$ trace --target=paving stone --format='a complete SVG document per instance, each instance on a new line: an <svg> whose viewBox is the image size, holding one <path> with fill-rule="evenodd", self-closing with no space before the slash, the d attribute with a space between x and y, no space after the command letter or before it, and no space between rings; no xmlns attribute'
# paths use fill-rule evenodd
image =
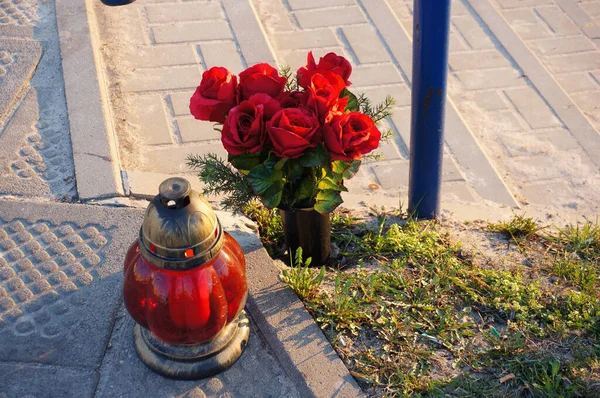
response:
<svg viewBox="0 0 600 398"><path fill-rule="evenodd" d="M586 36L581 35L574 37L562 37L536 41L532 41L528 43L529 47L531 48L539 54L545 56L549 56L553 55L575 53L597 49Z"/></svg>
<svg viewBox="0 0 600 398"><path fill-rule="evenodd" d="M496 50L491 50L489 51L481 51L465 53L466 52L456 53L451 53L449 57L449 64L452 69L456 71L463 70L483 69L490 68L510 67L512 65L501 52Z"/></svg>
<svg viewBox="0 0 600 398"><path fill-rule="evenodd" d="M184 143L211 140L220 140L222 134L218 131L214 130L213 123L204 121L200 121L192 118L187 118L183 119L177 119L177 123L182 139Z"/></svg>
<svg viewBox="0 0 600 398"><path fill-rule="evenodd" d="M374 165L372 169L381 187L387 190L404 188L408 187L409 181L409 165L408 161L398 162L398 163L382 165Z"/></svg>
<svg viewBox="0 0 600 398"><path fill-rule="evenodd" d="M473 49L482 49L495 48L493 43L485 32L475 19L470 16L452 16L452 22L456 27L463 37Z"/></svg>
<svg viewBox="0 0 600 398"><path fill-rule="evenodd" d="M144 95L134 97L132 102L134 107L129 114L128 122L138 125L140 129L140 133L144 144L152 145L161 144L172 144L171 134L167 120L167 116L165 112L165 107L162 99L160 95Z"/></svg>
<svg viewBox="0 0 600 398"><path fill-rule="evenodd" d="M147 6L146 10L149 22L154 23L181 22L190 21L201 21L215 19L225 19L220 4L213 2L195 2L193 3L173 3L161 5Z"/></svg>
<svg viewBox="0 0 600 398"><path fill-rule="evenodd" d="M537 184L526 185L521 190L523 196L531 203L553 206L568 206L573 203L574 193L572 188L568 183L561 181L557 182L552 182Z"/></svg>
<svg viewBox="0 0 600 398"><path fill-rule="evenodd" d="M561 151L574 150L582 148L568 130L554 130L529 134L520 133L509 135L503 135L499 137L511 156L526 156L547 154L555 150Z"/></svg>
<svg viewBox="0 0 600 398"><path fill-rule="evenodd" d="M554 0L497 0L497 3L503 8L509 8L526 7L542 5L547 4L552 4Z"/></svg>
<svg viewBox="0 0 600 398"><path fill-rule="evenodd" d="M341 26L349 24L353 24L366 23L366 20L358 7L352 7L347 7L336 9L310 10L302 11L298 11L294 14L301 28L312 28L336 26Z"/></svg>
<svg viewBox="0 0 600 398"><path fill-rule="evenodd" d="M553 73L562 73L578 71L591 70L600 69L600 57L597 52L589 52L560 56L546 59L545 63Z"/></svg>
<svg viewBox="0 0 600 398"><path fill-rule="evenodd" d="M122 85L123 92L136 92L193 88L195 89L201 80L201 74L199 66L187 66L168 69L137 69L129 76L123 80Z"/></svg>
<svg viewBox="0 0 600 398"><path fill-rule="evenodd" d="M319 8L333 6L345 6L343 5L351 6L356 4L354 0L329 0L325 3L321 0L288 0L288 4L292 10L301 10L315 8Z"/></svg>
<svg viewBox="0 0 600 398"><path fill-rule="evenodd" d="M190 101L191 96L193 95L194 91L187 91L183 92L177 92L169 94L173 110L175 116L186 115L190 115L189 107Z"/></svg>
<svg viewBox="0 0 600 398"><path fill-rule="evenodd" d="M99 365L112 327L112 318L120 300L122 279L122 262L128 246L138 234L143 215L141 211L128 209L79 205L53 204L41 204L19 201L3 201L0 207L0 228L15 245L15 250L21 250L24 257L30 259L33 267L40 272L31 280L28 272L19 267L20 260L6 256L4 249L0 249L0 255L7 260L7 267L14 271L14 280L19 281L34 293L21 298L16 290L8 294L17 298L16 305L7 311L0 311L0 317L5 321L0 333L0 361L25 362L93 368ZM28 244L18 240L15 231L27 231L39 247L34 256L24 248ZM32 289L38 278L42 281L46 280L50 285L40 291ZM63 261L65 255L72 259L67 262Z"/></svg>
<svg viewBox="0 0 600 398"><path fill-rule="evenodd" d="M407 2L403 0L389 0L388 3L398 19L412 19L413 11L412 4ZM454 11L454 4L452 7L452 11Z"/></svg>
<svg viewBox="0 0 600 398"><path fill-rule="evenodd" d="M200 44L201 53L203 58L206 63L206 69L216 66L224 67L231 71L232 73L237 74L245 69L235 44L231 41L225 41L227 42L211 43L209 42Z"/></svg>
<svg viewBox="0 0 600 398"><path fill-rule="evenodd" d="M188 44L180 44L182 45L162 46L136 46L128 49L123 52L124 60L134 67L159 67L179 65L194 64L198 63L192 46Z"/></svg>
<svg viewBox="0 0 600 398"><path fill-rule="evenodd" d="M6 38L0 38L0 85L2 89L0 92L0 127L13 108L17 106L25 94L28 88L30 79L34 72L42 54L42 45L37 41Z"/></svg>
<svg viewBox="0 0 600 398"><path fill-rule="evenodd" d="M226 21L203 21L201 22L196 22L173 24L153 26L151 29L158 44L167 43L192 42L199 41L222 40L224 39L231 40L232 36L231 31Z"/></svg>
<svg viewBox="0 0 600 398"><path fill-rule="evenodd" d="M546 25L540 21L534 24L519 24L513 26L514 31L524 40L531 40L552 37L552 33Z"/></svg>
<svg viewBox="0 0 600 398"><path fill-rule="evenodd" d="M273 41L276 48L280 50L295 50L304 49L311 50L323 47L334 47L340 45L334 33L329 29L320 29L318 30L304 31L277 33L273 35Z"/></svg>
<svg viewBox="0 0 600 398"><path fill-rule="evenodd" d="M460 201L472 203L477 201L466 184L462 183L454 184L442 184L441 189L441 194L442 198L454 198Z"/></svg>
<svg viewBox="0 0 600 398"><path fill-rule="evenodd" d="M464 178L458 168L455 162L452 158L448 156L444 156L443 160L442 177L442 181L445 182L464 181Z"/></svg>
<svg viewBox="0 0 600 398"><path fill-rule="evenodd" d="M504 91L515 106L519 112L533 129L548 127L555 127L561 125L560 121L556 118L546 103L541 98L532 88L528 87L526 88Z"/></svg>
<svg viewBox="0 0 600 398"><path fill-rule="evenodd" d="M363 93L375 104L382 103L388 95L392 96L396 102L396 106L409 106L411 103L411 90L404 84L394 84L392 85L380 86L372 88L359 88L350 87L350 90L357 95Z"/></svg>
<svg viewBox="0 0 600 398"><path fill-rule="evenodd" d="M374 86L382 84L405 83L394 65L390 63L391 64L385 64L370 66L361 66L353 68L352 76L351 79L354 86Z"/></svg>
<svg viewBox="0 0 600 398"><path fill-rule="evenodd" d="M360 64L383 62L389 62L389 57L379 38L373 29L369 26L350 26L342 28L343 34L349 43Z"/></svg>
<svg viewBox="0 0 600 398"><path fill-rule="evenodd" d="M303 50L293 51L282 54L279 58L280 64L287 65L291 67L293 71L298 70L296 69L307 64L307 54L308 50L304 49ZM333 52L340 55L345 56L348 60L350 58L342 47L338 46L339 47L330 47L318 48L312 51L317 63L321 57L330 52Z"/></svg>
<svg viewBox="0 0 600 398"><path fill-rule="evenodd" d="M218 145L196 144L190 144L183 146L174 146L166 148L162 147L147 147L142 151L141 155L145 159L151 160L139 167L138 171L151 172L155 172L167 174L175 174L191 172L187 165L187 159L188 155L197 155L202 156L209 153L214 153L224 159L227 159L227 153L220 143Z"/></svg>
<svg viewBox="0 0 600 398"><path fill-rule="evenodd" d="M395 143L391 140L386 142L381 142L378 149L373 152L381 156L381 159L378 160L368 161L364 163L369 163L376 164L381 161L385 161L403 159Z"/></svg>
<svg viewBox="0 0 600 398"><path fill-rule="evenodd" d="M35 397L39 396L56 397L66 397L71 396L88 397L93 396L95 384L98 377L97 373L91 370L38 365L31 364L6 364L0 363L0 397Z"/></svg>
<svg viewBox="0 0 600 398"><path fill-rule="evenodd" d="M533 8L528 7L511 10L503 10L502 14L507 21L511 25L535 24L540 22L539 18L535 13Z"/></svg>
<svg viewBox="0 0 600 398"><path fill-rule="evenodd" d="M469 48L464 40L458 33L454 33L451 31L449 39L449 52L452 53L458 51L470 50L469 49Z"/></svg>
<svg viewBox="0 0 600 398"><path fill-rule="evenodd" d="M497 112L490 113L486 125L482 127L485 129L491 129L495 130L499 132L507 132L520 131L524 129L521 124L517 118L513 113L513 111L495 111Z"/></svg>
<svg viewBox="0 0 600 398"><path fill-rule="evenodd" d="M100 371L100 377L95 397L112 397L116 396L138 398L153 396L202 397L274 396L296 398L301 396L274 356L271 349L258 334L260 330L254 322L250 323L251 332L247 347L238 361L228 370L210 378L192 381L183 381L164 378L153 372L142 363L135 350L132 339L134 322L123 308L119 314L110 342L111 349L108 350ZM261 383L254 382L257 374L261 375Z"/></svg>
<svg viewBox="0 0 600 398"><path fill-rule="evenodd" d="M521 73L518 70L510 68L505 68L501 69L478 70L468 71L459 71L454 73L457 78L461 81L468 90L502 88L523 86L527 84Z"/></svg>
<svg viewBox="0 0 600 398"><path fill-rule="evenodd" d="M292 31L295 27L291 20L291 16L280 0L263 0L260 2L254 2L255 11L265 29L266 29L270 32Z"/></svg>
<svg viewBox="0 0 600 398"><path fill-rule="evenodd" d="M265 39L264 30L259 24L255 15L255 10L251 5L249 1L229 0L222 0L222 4L224 8L228 18L231 30L247 66L250 66L259 63L263 63L276 64L271 48Z"/></svg>
<svg viewBox="0 0 600 398"><path fill-rule="evenodd" d="M597 81L592 78L588 72L581 72L577 73L556 75L555 77L557 81L564 90L568 93L573 93L583 91L588 91L595 88L600 88L600 86Z"/></svg>
<svg viewBox="0 0 600 398"><path fill-rule="evenodd" d="M545 180L562 177L563 175L560 169L556 164L552 156L545 155L536 156L528 158L516 158L510 162L509 169L513 169L515 173L525 173L527 176L527 181L532 182L538 180Z"/></svg>
<svg viewBox="0 0 600 398"><path fill-rule="evenodd" d="M585 12L592 17L599 16L600 16L600 2L592 2L586 3L588 2L584 3L579 3L579 6L584 9Z"/></svg>
<svg viewBox="0 0 600 398"><path fill-rule="evenodd" d="M478 92L472 93L471 100L479 107L487 111L494 111L506 109L507 105L500 95L495 91L486 91L484 92Z"/></svg>
<svg viewBox="0 0 600 398"><path fill-rule="evenodd" d="M600 109L600 91L592 91L594 92L576 93L572 94L571 96L576 104L580 108L589 115L597 117L598 113Z"/></svg>
<svg viewBox="0 0 600 398"><path fill-rule="evenodd" d="M543 19L550 27L555 34L560 35L570 35L579 34L580 30L562 10L558 7L554 6L555 7L537 7L535 10Z"/></svg>

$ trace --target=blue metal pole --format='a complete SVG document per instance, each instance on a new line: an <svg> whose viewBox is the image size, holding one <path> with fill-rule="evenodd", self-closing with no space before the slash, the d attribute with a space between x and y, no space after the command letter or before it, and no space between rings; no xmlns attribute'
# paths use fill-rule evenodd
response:
<svg viewBox="0 0 600 398"><path fill-rule="evenodd" d="M439 204L443 151L443 138L447 73L451 0L414 0L412 91L412 106L410 156L409 200L409 211L421 218L435 218L439 213Z"/></svg>

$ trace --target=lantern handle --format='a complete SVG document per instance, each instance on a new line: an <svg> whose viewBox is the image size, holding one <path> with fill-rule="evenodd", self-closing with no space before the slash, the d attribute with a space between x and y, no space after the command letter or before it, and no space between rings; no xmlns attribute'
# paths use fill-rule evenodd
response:
<svg viewBox="0 0 600 398"><path fill-rule="evenodd" d="M159 198L161 204L170 209L180 209L188 205L190 202L191 185L186 179L179 177L173 177L167 179L160 184L159 189Z"/></svg>

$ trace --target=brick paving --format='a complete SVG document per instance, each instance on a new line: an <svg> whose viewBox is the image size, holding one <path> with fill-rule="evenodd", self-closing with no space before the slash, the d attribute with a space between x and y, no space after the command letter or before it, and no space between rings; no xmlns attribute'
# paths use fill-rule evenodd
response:
<svg viewBox="0 0 600 398"><path fill-rule="evenodd" d="M185 159L188 154L214 152L225 155L212 125L195 121L188 113L188 100L205 69L221 64L236 73L255 62L274 62L295 67L304 64L307 50L313 50L317 57L331 51L346 55L353 65L353 89L381 102L388 93L398 100L394 115L384 122L397 133L394 139L382 145L383 160L367 164L350 184L350 190L372 196L405 194L407 189L410 116L412 0L332 0L327 2L300 0L260 0L224 1L159 1L113 9L94 7L112 95L115 124L121 145L121 160L131 187L150 187L166 174L186 174ZM591 199L599 193L598 163L594 158L600 118L597 106L600 93L600 55L592 24L598 23L600 1L572 2L568 0L453 0L449 67L449 96L444 164L443 191L459 201L476 202L485 199L514 206L521 205L536 204L598 209ZM562 88L568 94L564 98L550 94ZM494 12L500 15L505 26L493 21ZM133 194L144 195L143 188L132 188Z"/></svg>

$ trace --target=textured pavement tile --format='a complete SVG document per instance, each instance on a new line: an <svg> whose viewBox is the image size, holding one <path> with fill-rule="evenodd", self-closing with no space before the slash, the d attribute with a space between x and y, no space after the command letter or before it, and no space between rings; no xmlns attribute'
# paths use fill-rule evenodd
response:
<svg viewBox="0 0 600 398"><path fill-rule="evenodd" d="M94 367L99 365L109 336L121 293L122 277L122 264L127 248L137 235L142 219L142 211L119 208L58 204L41 204L19 201L0 201L0 361L26 362L77 367Z"/></svg>
<svg viewBox="0 0 600 398"><path fill-rule="evenodd" d="M0 136L0 193L23 196L48 196L61 197L75 190L75 182L72 161L70 157L70 143L68 135L41 121L38 108L39 98L34 90L30 90L15 114L6 126Z"/></svg>
<svg viewBox="0 0 600 398"><path fill-rule="evenodd" d="M80 397L90 397L94 394L94 389L98 375L95 371L82 369L51 366L19 364L5 364L0 362L0 397L47 397L51 398Z"/></svg>
<svg viewBox="0 0 600 398"><path fill-rule="evenodd" d="M42 47L39 42L30 40L21 40L6 38L0 38L0 126L12 108L17 106L19 100L28 88L30 79L33 74L42 54Z"/></svg>

